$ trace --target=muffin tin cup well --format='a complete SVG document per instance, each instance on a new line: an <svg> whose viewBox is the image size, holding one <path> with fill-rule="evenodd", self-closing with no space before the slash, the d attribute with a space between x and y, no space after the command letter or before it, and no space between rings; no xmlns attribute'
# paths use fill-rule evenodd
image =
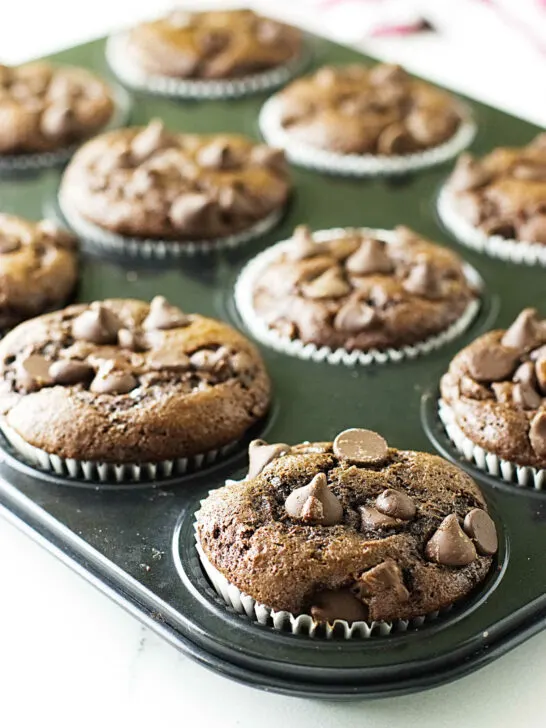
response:
<svg viewBox="0 0 546 728"><path fill-rule="evenodd" d="M447 435L456 448L458 452L462 454L466 460L490 475L516 486L533 488L537 490L546 490L546 470L517 464L503 459L479 446L474 443L466 436L457 423L454 411L446 402L441 399L438 402L438 414Z"/></svg>
<svg viewBox="0 0 546 728"><path fill-rule="evenodd" d="M453 196L445 186L439 194L437 206L439 216L442 222L451 234L462 244L495 258L518 264L546 266L546 245L544 244L507 239L498 235L490 236L472 225L459 213Z"/></svg>
<svg viewBox="0 0 546 728"><path fill-rule="evenodd" d="M332 623L322 624L317 622L308 614L295 615L285 610L277 611L260 603L240 590L213 566L202 549L196 533L196 541L195 545L199 560L206 575L217 593L223 600L227 606L263 626L270 627L277 631L316 638L367 639L373 637L384 637L417 629L425 624L435 621L439 616L448 614L451 609L451 605L441 610L407 620L383 621L358 621L351 623L344 620L336 620ZM197 512L195 526L199 517L199 512Z"/></svg>
<svg viewBox="0 0 546 728"><path fill-rule="evenodd" d="M128 86L136 90L153 94L184 99L231 99L271 90L283 85L301 72L308 62L310 54L306 43L298 57L283 65L273 69L239 78L227 80L218 79L204 80L184 79L147 73L132 61L128 45L129 34L125 31L109 37L106 44L106 55L109 65L120 80Z"/></svg>
<svg viewBox="0 0 546 728"><path fill-rule="evenodd" d="M421 342L399 348L390 348L383 350L371 349L367 351L349 351L343 348L333 349L327 346L320 346L283 336L270 329L267 324L256 312L253 305L253 294L254 286L264 270L269 265L286 249L290 246L290 240L285 240L272 246L256 256L243 268L235 285L234 298L239 314L253 336L262 343L280 352L303 359L318 362L326 361L331 364L343 364L347 366L379 364L398 362L427 354L443 346L459 336L468 328L479 312L481 303L478 299L470 302L460 318L453 323L444 331ZM313 236L317 243L329 241L347 234L353 229L337 228L315 232ZM385 230L368 228L358 228L356 232L382 239L388 244L394 240L394 232ZM477 271L468 264L464 264L464 269L468 282L478 291L483 291L483 282Z"/></svg>
<svg viewBox="0 0 546 728"><path fill-rule="evenodd" d="M124 463L116 464L97 461L84 461L71 458L66 459L54 454L49 453L28 443L12 428L1 421L0 430L14 450L32 467L66 478L68 485L72 480L85 481L98 484L114 482L120 485L135 483L161 484L161 480L199 471L210 466L229 455L241 444L239 440L229 443L218 449L211 450L200 454L152 463L142 463L138 464Z"/></svg>
<svg viewBox="0 0 546 728"><path fill-rule="evenodd" d="M237 247L264 235L278 224L284 213L284 209L277 210L245 230L225 237L211 239L180 241L127 237L106 230L87 220L75 210L71 204L59 194L58 205L63 218L77 235L82 238L82 244L91 250L147 260L161 260L206 254Z"/></svg>
<svg viewBox="0 0 546 728"><path fill-rule="evenodd" d="M351 176L375 176L404 174L440 164L452 158L469 146L475 137L477 128L470 111L466 105L460 104L462 121L456 133L447 142L422 152L405 155L382 156L369 154L339 154L307 145L301 141L293 138L281 125L281 104L278 96L272 96L262 107L259 117L259 127L266 142L272 146L284 149L289 160L296 165L328 173Z"/></svg>
<svg viewBox="0 0 546 728"><path fill-rule="evenodd" d="M0 174L15 172L28 172L57 167L67 163L80 146L90 138L88 137L67 147L53 151L28 154L0 154ZM132 101L129 95L123 87L110 83L109 87L112 93L114 101L114 110L108 123L91 135L107 132L125 125L128 121L131 113Z"/></svg>

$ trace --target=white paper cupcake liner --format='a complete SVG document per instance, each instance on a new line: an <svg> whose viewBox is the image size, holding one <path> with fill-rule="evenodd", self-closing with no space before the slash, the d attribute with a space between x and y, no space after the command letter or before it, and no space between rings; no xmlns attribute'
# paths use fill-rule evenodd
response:
<svg viewBox="0 0 546 728"><path fill-rule="evenodd" d="M440 218L444 224L460 243L493 257L518 264L537 265L546 266L546 245L544 244L508 239L498 235L489 236L481 230L475 227L458 212L455 198L448 188L444 187L441 191L438 200L437 207Z"/></svg>
<svg viewBox="0 0 546 728"><path fill-rule="evenodd" d="M67 147L53 151L28 154L0 154L0 173L40 170L59 166L69 161L80 146L89 140L89 136ZM107 124L96 130L93 135L106 132L125 125L129 117L131 106L131 98L125 89L118 85L108 84L114 101L114 109L111 117Z"/></svg>
<svg viewBox="0 0 546 728"><path fill-rule="evenodd" d="M191 99L226 99L240 97L276 88L286 83L299 73L309 60L309 51L304 47L300 55L282 66L266 71L231 80L183 79L149 73L142 69L132 60L128 41L129 35L126 31L111 36L107 39L105 51L107 60L113 71L122 82L135 90L172 97Z"/></svg>
<svg viewBox="0 0 546 728"><path fill-rule="evenodd" d="M421 616L406 620L382 621L358 621L350 623L344 620L336 620L332 623L318 623L308 614L296 615L284 610L278 611L261 604L228 581L211 563L203 551L196 534L196 550L205 573L219 596L224 600L225 604L236 612L263 626L268 626L278 631L313 637L330 639L337 636L346 639L365 639L378 636L387 636L401 633L421 627L426 623L432 622L440 616L444 616L451 610L452 606ZM200 515L197 511L196 518Z"/></svg>
<svg viewBox="0 0 546 728"><path fill-rule="evenodd" d="M275 211L243 231L223 237L200 240L178 241L144 238L127 237L106 230L87 220L77 212L64 195L60 192L58 201L61 212L67 223L82 240L83 245L103 251L134 257L158 260L211 253L219 250L231 249L262 236L277 225L284 213L284 208Z"/></svg>
<svg viewBox="0 0 546 728"><path fill-rule="evenodd" d="M259 119L260 130L266 142L272 146L284 149L288 158L293 164L329 173L353 176L398 175L440 164L454 157L471 144L476 132L476 126L467 107L461 104L462 114L462 121L457 131L449 140L442 144L422 152L405 155L384 156L368 154L339 154L307 145L294 137L284 129L281 123L281 101L276 95L265 102L260 112Z"/></svg>
<svg viewBox="0 0 546 728"><path fill-rule="evenodd" d="M481 306L480 300L474 300L469 303L461 317L444 331L421 342L399 348L377 349L349 351L343 348L333 349L327 346L320 346L284 336L269 328L266 322L254 309L253 296L255 285L266 268L285 250L291 245L291 240L285 240L270 247L250 260L242 270L235 285L234 296L236 306L244 322L254 337L262 343L280 352L303 359L318 362L326 361L331 364L343 364L347 366L381 364L415 358L440 348L463 333L475 318ZM344 236L353 229L336 228L317 232L313 234L314 241L320 244ZM379 229L359 228L354 231L365 236L375 237L389 244L395 239L395 232ZM477 271L465 262L464 271L468 281L475 290L482 290L483 283Z"/></svg>
<svg viewBox="0 0 546 728"><path fill-rule="evenodd" d="M508 483L522 487L529 487L539 490L546 488L546 470L527 466L522 466L503 459L496 455L487 451L474 443L466 436L457 423L454 411L446 402L440 399L438 405L438 414L448 436L457 449L467 461L472 463L481 470Z"/></svg>
<svg viewBox="0 0 546 728"><path fill-rule="evenodd" d="M118 483L146 482L180 475L199 470L209 466L227 455L238 446L239 441L232 442L220 448L197 455L152 463L130 464L126 463L116 464L97 461L84 461L71 458L67 459L49 453L26 442L13 428L2 422L0 426L0 430L11 445L29 464L42 470L64 477L99 483L114 481Z"/></svg>

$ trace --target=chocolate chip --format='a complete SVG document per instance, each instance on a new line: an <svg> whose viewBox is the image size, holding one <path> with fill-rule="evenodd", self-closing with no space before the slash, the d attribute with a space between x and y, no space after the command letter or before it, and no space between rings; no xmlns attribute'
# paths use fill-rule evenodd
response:
<svg viewBox="0 0 546 728"><path fill-rule="evenodd" d="M433 265L427 261L422 261L411 268L410 273L403 283L403 287L408 293L427 298L438 298L442 291L439 278Z"/></svg>
<svg viewBox="0 0 546 728"><path fill-rule="evenodd" d="M516 349L523 352L530 350L541 343L539 332L539 323L540 323L536 309L528 308L523 310L512 324L506 331L501 339L501 343L504 347Z"/></svg>
<svg viewBox="0 0 546 728"><path fill-rule="evenodd" d="M468 350L467 355L466 364L470 375L478 382L489 382L498 381L510 378L517 364L519 357L512 349L506 349L499 345L489 345L482 347Z"/></svg>
<svg viewBox="0 0 546 728"><path fill-rule="evenodd" d="M265 441L257 439L252 441L249 446L248 452L249 460L249 466L247 475L247 479L251 479L259 475L268 464L279 457L290 452L290 446L284 443L268 444Z"/></svg>
<svg viewBox="0 0 546 728"><path fill-rule="evenodd" d="M318 473L309 484L293 491L285 501L285 509L290 517L307 523L328 526L340 523L343 517L343 509L339 499L330 491L325 473Z"/></svg>
<svg viewBox="0 0 546 728"><path fill-rule="evenodd" d="M334 320L334 328L338 330L350 333L357 333L368 329L375 325L379 320L379 318L374 308L360 301L348 301L339 310Z"/></svg>
<svg viewBox="0 0 546 728"><path fill-rule="evenodd" d="M511 172L512 176L517 179L529 181L546 181L546 165L539 162L532 162L530 160L517 163L512 169Z"/></svg>
<svg viewBox="0 0 546 728"><path fill-rule="evenodd" d="M361 621L366 621L368 617L368 611L365 605L353 595L349 588L337 590L326 590L316 593L312 598L310 610L310 614L316 622L327 623L332 623L338 620L342 620L351 623Z"/></svg>
<svg viewBox="0 0 546 728"><path fill-rule="evenodd" d="M219 169L225 170L238 167L240 162L239 155L237 155L233 149L226 141L220 139L214 141L203 147L199 151L196 158L199 165L204 168Z"/></svg>
<svg viewBox="0 0 546 728"><path fill-rule="evenodd" d="M124 394L129 392L135 388L138 384L137 379L128 371L113 369L113 362L108 362L100 367L90 386L90 391L99 394Z"/></svg>
<svg viewBox="0 0 546 728"><path fill-rule="evenodd" d="M145 335L140 332L123 328L117 332L119 346L134 352L141 352L147 350L147 343Z"/></svg>
<svg viewBox="0 0 546 728"><path fill-rule="evenodd" d="M498 549L498 539L494 522L487 512L481 509L475 508L470 511L465 517L463 525L464 530L468 536L472 539L479 554L486 556L494 555Z"/></svg>
<svg viewBox="0 0 546 728"><path fill-rule="evenodd" d="M107 307L99 303L92 303L90 307L72 321L72 336L77 340L82 340L97 344L114 344L117 340L117 333L121 325L117 316Z"/></svg>
<svg viewBox="0 0 546 728"><path fill-rule="evenodd" d="M131 155L136 162L142 162L156 152L170 145L171 141L171 137L166 131L162 121L159 119L152 119L146 127L137 133L131 142L130 149Z"/></svg>
<svg viewBox="0 0 546 728"><path fill-rule="evenodd" d="M534 362L528 361L522 364L518 367L514 373L513 377L513 381L525 384L535 388L537 381Z"/></svg>
<svg viewBox="0 0 546 728"><path fill-rule="evenodd" d="M542 398L534 388L528 384L522 383L516 383L513 388L512 395L514 403L518 406L526 410L531 410L538 409L542 402Z"/></svg>
<svg viewBox="0 0 546 728"><path fill-rule="evenodd" d="M379 154L396 155L400 155L407 154L416 147L411 136L403 123L396 122L386 127L381 133L377 141L377 149Z"/></svg>
<svg viewBox="0 0 546 728"><path fill-rule="evenodd" d="M405 83L409 78L408 73L400 65L385 63L377 64L370 72L369 77L371 83L377 86L381 86L393 84L398 84Z"/></svg>
<svg viewBox="0 0 546 728"><path fill-rule="evenodd" d="M393 489L386 489L376 498L376 508L382 513L391 517L405 520L409 520L413 519L416 513L416 507L414 502L406 493Z"/></svg>
<svg viewBox="0 0 546 728"><path fill-rule="evenodd" d="M340 459L356 465L373 465L381 463L387 458L388 452L388 445L384 438L372 431L358 428L352 428L344 431L337 435L334 441L333 446L334 454Z"/></svg>
<svg viewBox="0 0 546 728"><path fill-rule="evenodd" d="M16 366L16 376L17 384L28 392L36 391L42 387L52 384L52 379L49 370L51 362L41 355L34 354L17 361Z"/></svg>
<svg viewBox="0 0 546 728"><path fill-rule="evenodd" d="M514 219L510 217L492 216L483 220L480 225L483 231L489 236L498 236L509 239L514 239L516 232Z"/></svg>
<svg viewBox="0 0 546 728"><path fill-rule="evenodd" d="M190 368L190 359L185 353L175 348L160 348L150 352L148 359L148 364L150 368L156 371L164 370L185 371Z"/></svg>
<svg viewBox="0 0 546 728"><path fill-rule="evenodd" d="M321 246L314 241L310 228L306 225L298 225L294 231L291 240L291 245L288 253L288 257L293 260L302 260L316 256L321 253Z"/></svg>
<svg viewBox="0 0 546 728"><path fill-rule="evenodd" d="M400 519L394 518L383 513L373 507L365 506L359 506L360 517L361 519L361 530L365 531L388 528L399 526L404 522Z"/></svg>
<svg viewBox="0 0 546 728"><path fill-rule="evenodd" d="M191 364L197 369L205 371L214 371L219 369L226 365L227 362L228 352L224 346L216 350L214 349L202 349L198 350L191 355L190 360Z"/></svg>
<svg viewBox="0 0 546 728"><path fill-rule="evenodd" d="M18 238L10 236L5 233L0 234L0 254L7 254L15 252L21 248L21 242Z"/></svg>
<svg viewBox="0 0 546 728"><path fill-rule="evenodd" d="M210 195L205 193L195 193L187 192L174 199L169 210L169 217L175 227L182 228L196 224L207 219L210 215L213 209L213 201Z"/></svg>
<svg viewBox="0 0 546 728"><path fill-rule="evenodd" d="M491 173L486 170L471 154L465 153L460 156L458 160L449 182L450 187L456 191L474 190L488 183L491 179Z"/></svg>
<svg viewBox="0 0 546 728"><path fill-rule="evenodd" d="M393 597L398 601L404 602L408 600L410 595L408 590L404 584L402 571L397 563L392 559L388 558L383 562L361 574L356 583L354 589L361 598L370 598L386 595Z"/></svg>
<svg viewBox="0 0 546 728"><path fill-rule="evenodd" d="M542 458L546 458L546 411L542 410L535 415L530 424L529 437L532 448L537 455Z"/></svg>
<svg viewBox="0 0 546 728"><path fill-rule="evenodd" d="M534 243L539 243L546 244L546 214L536 214L523 223L518 228L518 239L524 241Z"/></svg>
<svg viewBox="0 0 546 728"><path fill-rule="evenodd" d="M311 281L301 285L303 294L308 298L314 299L337 298L343 297L350 292L351 288L347 282L343 278L340 270L336 268L329 268L323 273Z"/></svg>
<svg viewBox="0 0 546 728"><path fill-rule="evenodd" d="M546 352L544 352L544 356L536 361L535 366L535 370L539 388L543 394L546 394Z"/></svg>
<svg viewBox="0 0 546 728"><path fill-rule="evenodd" d="M251 152L250 161L254 164L265 167L276 173L282 174L284 175L287 171L287 163L285 154L283 149L270 147L266 145L256 145Z"/></svg>
<svg viewBox="0 0 546 728"><path fill-rule="evenodd" d="M142 325L145 330L167 330L184 327L190 324L190 318L186 315L177 307L168 303L165 297L161 296L156 296L151 300L149 312Z"/></svg>
<svg viewBox="0 0 546 728"><path fill-rule="evenodd" d="M76 118L72 109L67 103L59 101L53 104L45 109L41 117L40 124L40 128L44 136L56 139L64 137L70 134L74 129L76 122Z"/></svg>
<svg viewBox="0 0 546 728"><path fill-rule="evenodd" d="M444 519L437 530L428 542L425 549L425 554L428 559L442 565L449 566L465 566L474 561L478 557L473 543L461 528L456 514L451 514Z"/></svg>
<svg viewBox="0 0 546 728"><path fill-rule="evenodd" d="M49 369L49 375L56 384L67 385L82 383L90 380L94 372L93 368L85 362L77 360L63 359L52 363Z"/></svg>
<svg viewBox="0 0 546 728"><path fill-rule="evenodd" d="M358 275L365 275L377 273L387 273L391 272L393 268L393 264L387 253L386 244L376 239L367 239L362 241L359 247L346 261L346 268L350 273Z"/></svg>

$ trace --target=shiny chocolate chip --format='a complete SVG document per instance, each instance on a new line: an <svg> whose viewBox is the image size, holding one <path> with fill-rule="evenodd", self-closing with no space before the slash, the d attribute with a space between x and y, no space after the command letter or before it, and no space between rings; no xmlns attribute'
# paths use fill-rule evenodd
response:
<svg viewBox="0 0 546 728"><path fill-rule="evenodd" d="M117 333L119 347L135 352L143 352L148 348L145 335L141 332L124 328L122 328Z"/></svg>
<svg viewBox="0 0 546 728"><path fill-rule="evenodd" d="M49 371L51 362L41 355L33 354L18 360L15 367L17 384L28 392L35 391L44 386L50 385L53 381Z"/></svg>
<svg viewBox="0 0 546 728"><path fill-rule="evenodd" d="M539 333L539 323L540 323L536 309L528 308L523 310L512 324L506 331L501 340L502 346L524 352L529 350L541 343Z"/></svg>
<svg viewBox="0 0 546 728"><path fill-rule="evenodd" d="M177 307L168 303L165 297L161 296L156 296L151 300L149 312L142 325L145 330L168 330L187 326L190 322L190 318L186 315Z"/></svg>
<svg viewBox="0 0 546 728"><path fill-rule="evenodd" d="M471 539L465 534L460 525L456 514L452 514L444 518L437 531L433 535L426 545L425 554L428 559L441 565L462 567L472 563L477 557L476 549Z"/></svg>
<svg viewBox="0 0 546 728"><path fill-rule="evenodd" d="M267 465L274 460L290 452L290 446L284 443L269 444L262 440L257 439L252 441L249 446L248 452L249 460L249 466L247 475L247 479L253 478L260 474Z"/></svg>
<svg viewBox="0 0 546 728"><path fill-rule="evenodd" d="M362 241L359 247L346 261L346 269L351 273L357 275L364 275L380 273L385 274L393 271L393 264L387 252L387 245L381 241L374 239L367 239Z"/></svg>
<svg viewBox="0 0 546 728"><path fill-rule="evenodd" d="M511 377L516 367L519 358L513 349L506 349L499 345L489 345L487 346L477 347L468 351L466 362L469 374L478 382L489 382L500 381Z"/></svg>
<svg viewBox="0 0 546 728"><path fill-rule="evenodd" d="M368 611L365 605L358 599L354 595L348 588L336 590L325 590L317 593L312 597L310 609L310 613L312 617L316 622L325 623L332 623L337 620L341 620L350 623L361 621L366 621L368 617Z"/></svg>
<svg viewBox="0 0 546 728"><path fill-rule="evenodd" d="M513 388L512 393L512 397L515 404L525 410L531 410L538 409L542 403L542 399L539 393L531 385L524 383L516 383Z"/></svg>
<svg viewBox="0 0 546 728"><path fill-rule="evenodd" d="M463 527L466 534L472 539L479 554L489 556L494 555L498 549L498 538L494 522L487 512L478 508L474 508L465 517Z"/></svg>
<svg viewBox="0 0 546 728"><path fill-rule="evenodd" d="M416 513L416 507L414 501L405 493L401 491L393 489L386 489L376 498L376 508L382 513L391 517L406 520L412 520Z"/></svg>
<svg viewBox="0 0 546 728"><path fill-rule="evenodd" d="M291 244L288 253L288 257L293 260L302 260L316 256L321 253L321 248L320 244L315 243L310 228L306 225L298 225L294 231L291 240Z"/></svg>
<svg viewBox="0 0 546 728"><path fill-rule="evenodd" d="M426 298L438 298L441 294L441 284L434 266L429 261L422 261L411 268L410 273L403 283L403 288L409 293Z"/></svg>
<svg viewBox="0 0 546 728"><path fill-rule="evenodd" d="M543 394L546 394L546 350L543 356L536 361L535 365L535 369L537 381L540 389Z"/></svg>
<svg viewBox="0 0 546 728"><path fill-rule="evenodd" d="M361 506L358 508L360 515L361 522L360 525L362 531L392 528L400 525L404 522L400 519L394 518L383 513L382 513L376 508L368 506Z"/></svg>
<svg viewBox="0 0 546 728"><path fill-rule="evenodd" d="M302 521L307 524L315 524L329 526L340 523L343 517L343 509L341 503L329 488L325 473L318 473L309 484L293 491L285 501L285 508L287 513L291 518Z"/></svg>
<svg viewBox="0 0 546 728"><path fill-rule="evenodd" d="M355 591L363 598L371 598L388 594L393 596L397 601L406 602L409 598L409 592L404 583L402 571L398 564L392 559L389 558L376 566L362 573L357 580L355 587Z"/></svg>
<svg viewBox="0 0 546 728"><path fill-rule="evenodd" d="M91 383L90 388L91 391L98 394L125 394L133 390L138 384L137 379L128 371L112 369L108 362L105 366L101 366L97 374Z"/></svg>
<svg viewBox="0 0 546 728"><path fill-rule="evenodd" d="M334 320L334 328L338 330L354 334L369 329L379 322L379 318L374 308L361 301L349 301L341 307Z"/></svg>
<svg viewBox="0 0 546 728"><path fill-rule="evenodd" d="M309 282L302 284L302 291L305 297L313 299L339 298L348 294L351 289L350 285L345 281L339 269L335 268L330 268L316 278Z"/></svg>
<svg viewBox="0 0 546 728"><path fill-rule="evenodd" d="M107 307L99 303L93 303L89 308L72 321L72 336L77 340L82 340L101 345L106 344L114 344L117 340L117 333L121 325L117 316Z"/></svg>
<svg viewBox="0 0 546 728"><path fill-rule="evenodd" d="M62 359L52 363L49 369L49 374L55 384L70 385L87 382L92 378L94 371L90 365L83 361L66 359Z"/></svg>
<svg viewBox="0 0 546 728"><path fill-rule="evenodd" d="M160 348L150 352L148 359L148 364L151 369L158 371L162 370L179 371L186 371L191 365L189 357L182 351L172 348Z"/></svg>
<svg viewBox="0 0 546 728"><path fill-rule="evenodd" d="M381 463L387 458L388 452L388 445L384 438L372 431L358 428L352 428L344 431L337 435L334 441L333 446L334 454L340 459L356 465L372 465Z"/></svg>

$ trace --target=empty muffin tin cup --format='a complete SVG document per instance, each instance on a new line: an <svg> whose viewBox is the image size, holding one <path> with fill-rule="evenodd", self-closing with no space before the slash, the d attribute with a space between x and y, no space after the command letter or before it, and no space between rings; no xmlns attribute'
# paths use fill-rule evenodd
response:
<svg viewBox="0 0 546 728"><path fill-rule="evenodd" d="M234 441L214 450L191 456L151 463L114 463L95 461L86 461L70 458L64 458L47 452L30 444L10 426L2 421L0 429L11 446L27 463L38 469L67 478L68 483L70 479L87 481L93 483L115 482L121 484L147 482L180 476L206 468L228 455L239 446L240 441Z"/></svg>
<svg viewBox="0 0 546 728"><path fill-rule="evenodd" d="M498 235L489 236L481 230L475 227L466 219L459 212L453 195L448 188L444 187L439 194L437 206L439 217L451 234L462 244L493 257L517 264L536 265L546 266L546 245L541 243L520 241L506 238Z"/></svg>
<svg viewBox="0 0 546 728"><path fill-rule="evenodd" d="M461 316L445 330L420 342L398 348L359 350L350 351L343 348L333 349L327 346L320 346L284 336L269 327L262 317L256 312L253 302L253 293L255 286L265 269L290 247L291 241L285 240L270 247L250 260L242 270L236 283L234 292L235 304L242 319L254 337L262 343L280 352L305 360L320 362L326 361L331 364L343 364L347 366L379 364L397 362L427 354L443 346L459 336L468 328L480 310L480 299L475 299L470 302ZM334 240L353 232L366 236L374 237L390 245L395 239L395 234L391 231L379 229L363 228L354 229L337 228L315 232L312 237L318 243ZM479 292L483 289L483 282L477 271L465 262L464 273L471 287Z"/></svg>
<svg viewBox="0 0 546 728"><path fill-rule="evenodd" d="M272 146L284 149L289 160L296 165L334 174L353 176L375 176L404 174L440 164L454 157L470 145L476 133L477 128L469 108L460 102L461 122L455 134L444 143L421 152L404 155L340 154L308 145L292 136L282 125L281 120L282 105L279 97L275 95L268 99L262 107L259 117L260 130L266 142Z"/></svg>
<svg viewBox="0 0 546 728"><path fill-rule="evenodd" d="M546 488L546 470L517 464L503 459L495 454L489 452L474 443L466 436L457 423L454 411L444 400L440 399L438 403L438 414L447 435L456 448L464 457L467 461L472 463L479 469L505 482L516 486L533 488L537 490L542 490Z"/></svg>
<svg viewBox="0 0 546 728"><path fill-rule="evenodd" d="M142 69L132 60L129 44L129 33L121 32L109 37L106 44L106 57L110 66L121 82L136 90L162 96L192 99L225 99L241 97L273 89L283 85L299 73L308 62L310 54L305 45L298 57L281 66L266 71L232 79L184 79L150 73Z"/></svg>

